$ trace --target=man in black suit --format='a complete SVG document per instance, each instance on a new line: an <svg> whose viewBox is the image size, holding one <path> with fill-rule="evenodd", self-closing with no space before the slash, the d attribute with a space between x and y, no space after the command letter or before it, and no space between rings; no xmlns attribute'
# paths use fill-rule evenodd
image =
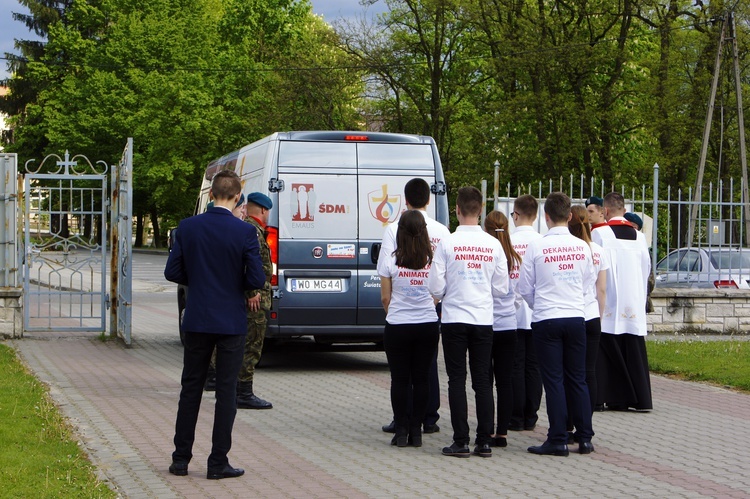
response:
<svg viewBox="0 0 750 499"><path fill-rule="evenodd" d="M184 362L174 441L175 446L169 471L174 475L183 476L188 474L188 465L191 459L197 419L212 352L216 349L216 400L211 452L207 464L207 479L218 479L241 476L245 470L229 465L227 454L231 447L231 435L236 412L236 392L237 378L242 360L247 324L246 319L245 290L262 288L265 280L255 227L234 217L232 211L241 195L240 180L234 171L221 171L213 178L210 196L215 205L202 214L183 220L179 225L164 273L166 280L190 286L183 319L184 341Z"/></svg>

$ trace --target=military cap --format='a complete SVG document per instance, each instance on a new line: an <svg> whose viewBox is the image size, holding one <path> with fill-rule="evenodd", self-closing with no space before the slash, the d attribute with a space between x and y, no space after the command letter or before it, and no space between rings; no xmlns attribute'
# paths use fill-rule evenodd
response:
<svg viewBox="0 0 750 499"><path fill-rule="evenodd" d="M601 207L603 207L603 199L600 197L596 196L592 196L585 200L585 206L587 207L592 204L597 205Z"/></svg>
<svg viewBox="0 0 750 499"><path fill-rule="evenodd" d="M273 204L271 199L266 195L262 193L258 192L253 192L247 195L247 202L255 204L259 206L268 210L272 208Z"/></svg>
<svg viewBox="0 0 750 499"><path fill-rule="evenodd" d="M643 226L643 221L640 216L635 213L629 212L624 213L624 218L630 222L635 225L638 230L641 230Z"/></svg>

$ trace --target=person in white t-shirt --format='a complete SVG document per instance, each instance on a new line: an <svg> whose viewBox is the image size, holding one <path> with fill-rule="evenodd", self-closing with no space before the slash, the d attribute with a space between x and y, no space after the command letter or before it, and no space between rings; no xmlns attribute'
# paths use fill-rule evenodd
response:
<svg viewBox="0 0 750 499"><path fill-rule="evenodd" d="M398 223L396 250L389 255L381 255L385 263L381 275L381 300L386 313L386 324L384 334L384 346L391 374L391 401L394 415L395 433L391 443L404 448L409 442L416 447L422 446L422 425L428 401L428 375L431 361L439 339L438 319L434 301L428 290L427 281L433 254L424 217L418 212L411 210L402 214ZM413 399L411 413L408 406L412 395Z"/></svg>
<svg viewBox="0 0 750 499"><path fill-rule="evenodd" d="M442 449L443 456L470 457L469 446L470 440L466 392L467 352L476 402L477 424L474 454L483 457L491 457L491 436L493 427L494 409L490 372L493 332L493 298L507 294L509 285L507 263L499 241L483 231L479 224L479 217L483 209L482 193L475 187L461 187L457 193L456 214L460 225L451 235L441 240L436 249L428 281L429 292L437 299L442 299L441 331L445 363L449 381L449 401L453 431L453 444Z"/></svg>
<svg viewBox="0 0 750 499"><path fill-rule="evenodd" d="M570 233L567 224L571 217L571 202L569 197L560 191L547 196L544 206L545 218L549 231L541 238L529 244L521 268L517 291L532 309L532 333L546 395L549 428L546 441L541 446L531 446L527 450L533 454L564 456L569 455L567 425L569 405L579 444L579 453L586 454L594 451L591 440L594 435L589 395L585 378L586 335L585 326L585 303L584 292L592 286L595 279L591 250L587 244Z"/></svg>
<svg viewBox="0 0 750 499"><path fill-rule="evenodd" d="M430 199L430 186L423 178L413 178L405 184L404 193L407 209L417 211L424 216L433 252L441 239L451 234L446 226L430 217L427 213L427 209ZM423 424L423 433L430 433L440 432L440 428L437 422L440 417L438 412L440 407L440 387L437 364L437 354L438 348L436 347L430 369L429 378L429 395L427 408ZM398 227L398 222L387 225L384 233L379 254L389 255L396 249L396 234ZM388 424L381 427L384 432L395 433L395 420ZM389 260L385 259L378 259L378 273L384 272L383 266Z"/></svg>
<svg viewBox="0 0 750 499"><path fill-rule="evenodd" d="M595 281L592 286L584 291L585 307L586 340L586 381L589 392L590 405L593 412L596 403L597 387L596 366L601 335L601 322L600 318L604 309L606 298L607 271L610 267L608 254L604 251L602 247L592 241L587 209L580 205L576 205L571 208L572 216L568 223L568 227L571 233L588 244L591 249L595 272ZM569 409L568 427L569 435L568 444L573 442L573 423L570 417L571 412Z"/></svg>
<svg viewBox="0 0 750 499"><path fill-rule="evenodd" d="M542 396L542 382L532 338L531 323L531 310L522 299L521 303L516 312L517 326L517 339L513 364L513 405L512 414L508 429L514 431L531 430L535 429ZM511 215L516 228L511 235L511 241L517 254L523 259L527 247L530 242L542 237L533 227L538 211L538 202L533 196L526 194L518 197L514 202L513 211ZM510 272L510 280L514 287L518 280L520 267Z"/></svg>
<svg viewBox="0 0 750 499"><path fill-rule="evenodd" d="M494 297L493 310L493 327L492 370L494 377L497 398L496 403L497 412L496 417L497 424L495 433L492 437L492 445L496 447L507 447L507 434L513 408L513 384L512 380L514 355L517 338L517 327L516 310L520 306L520 302L515 292L516 279L509 279L509 290L504 296ZM501 245L506 258L509 274L518 273L522 260L513 248L510 238L508 220L505 214L498 211L493 211L486 215L484 226L486 232L497 238Z"/></svg>

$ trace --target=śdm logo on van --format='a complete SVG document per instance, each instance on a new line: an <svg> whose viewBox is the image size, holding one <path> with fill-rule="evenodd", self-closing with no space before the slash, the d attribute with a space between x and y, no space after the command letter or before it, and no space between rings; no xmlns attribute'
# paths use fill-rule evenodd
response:
<svg viewBox="0 0 750 499"><path fill-rule="evenodd" d="M316 206L316 192L314 188L314 184L308 183L292 183L291 205L292 221L305 222L310 222L314 221L314 211L309 208Z"/></svg>
<svg viewBox="0 0 750 499"><path fill-rule="evenodd" d="M380 190L376 190L368 193L368 203L371 215L377 220L381 222L384 226L395 221L401 211L401 195L388 195L388 184L383 184Z"/></svg>

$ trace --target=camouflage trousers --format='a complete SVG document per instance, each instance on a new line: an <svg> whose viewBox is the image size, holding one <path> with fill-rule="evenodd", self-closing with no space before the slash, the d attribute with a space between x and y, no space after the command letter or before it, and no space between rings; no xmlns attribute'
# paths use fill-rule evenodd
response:
<svg viewBox="0 0 750 499"><path fill-rule="evenodd" d="M248 332L245 343L243 360L238 379L241 382L252 382L255 368L260 360L267 326L267 312L262 311L247 313L248 325Z"/></svg>

